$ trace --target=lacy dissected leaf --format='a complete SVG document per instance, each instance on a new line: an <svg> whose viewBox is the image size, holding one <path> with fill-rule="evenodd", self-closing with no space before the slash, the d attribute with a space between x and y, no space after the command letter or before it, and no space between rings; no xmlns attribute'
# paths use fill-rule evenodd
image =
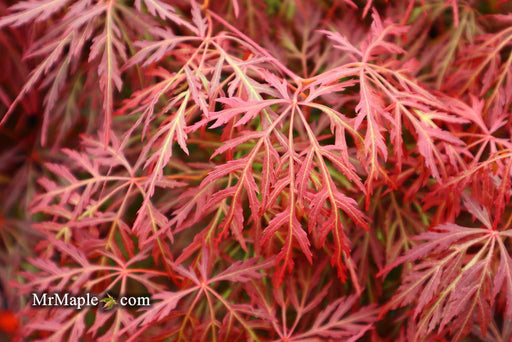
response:
<svg viewBox="0 0 512 342"><path fill-rule="evenodd" d="M403 140L403 129L407 129L415 137L417 150L425 159L425 163L434 178L440 180L445 179L450 175L445 165L444 154L455 155L455 151L447 146L463 147L464 143L450 132L443 129L437 122L461 124L467 122L464 110L459 111L441 99L434 96L423 88L408 75L414 70L414 63L406 63L398 70L389 67L389 54L405 53L398 45L387 41L391 37L403 33L406 28L386 22L382 22L379 16L374 12L372 25L369 35L357 48L345 37L336 32L323 31L335 43L336 47L352 54L360 62L344 64L316 78L314 85L330 85L340 77L352 77L358 79L360 96L359 102L355 109L357 115L354 122L354 129L365 128L364 150L365 158L360 162L367 167L368 173L367 184L368 194L371 194L373 181L381 177L393 184L382 164L388 159L388 147L385 141L389 138L393 145L393 161L401 168L405 148L410 142ZM383 59L388 63L380 62L382 54L387 57ZM450 161L455 159L451 156Z"/></svg>
<svg viewBox="0 0 512 342"><path fill-rule="evenodd" d="M65 80L70 72L76 72L77 61L81 58L85 43L92 40L92 44L88 60L93 60L99 53L101 49L105 50L98 69L100 85L104 93L105 123L107 128L113 108L113 96L114 82L119 89L122 84L117 67L117 58L126 58L125 48L118 39L120 33L116 23L113 18L114 2L106 4L91 4L87 1L79 1L70 6L66 14L59 17L59 23L49 30L28 55L28 57L43 57L42 61L32 72L29 78L1 122L5 123L13 109L26 93L38 84L46 74L48 78L41 83L49 89L46 95L42 137L42 144L46 140L53 110L59 99L59 93L63 90ZM19 12L1 19L0 25L18 25L35 20L44 20L56 13L65 5L67 1L32 1L30 6L24 6L20 3L11 9ZM93 38L94 26L102 25L101 19L105 19L103 33ZM104 130L109 133L109 128Z"/></svg>
<svg viewBox="0 0 512 342"><path fill-rule="evenodd" d="M10 11L17 12L4 17L0 21L0 27L11 25L17 26L22 25L35 20L38 21L43 21L49 18L53 14L62 9L70 0L33 0L31 1L24 1L10 7Z"/></svg>
<svg viewBox="0 0 512 342"><path fill-rule="evenodd" d="M191 268L186 268L180 265L174 265L173 269L185 279L188 285L177 291L163 291L152 297L154 301L153 305L138 316L116 334L116 338L122 336L137 327L137 334L129 336L128 340L132 341L145 331L149 327L159 322L170 318L184 316L182 320L171 322L178 323L172 329L169 335L178 340L182 340L186 338L201 341L206 340L209 333L213 336L219 336L220 324L222 320L231 322L230 325L243 327L243 333L247 338L256 336L255 327L249 317L261 315L258 310L239 303L232 303L229 299L230 291L223 290L218 284L224 281L229 281L232 288L237 284L244 284L263 277L262 271L272 266L273 260L258 262L258 258L254 258L241 262L236 262L216 275L209 276L212 261L208 257L207 252L203 250L201 258L197 266L197 271ZM230 327L224 327L224 334L229 336Z"/></svg>
<svg viewBox="0 0 512 342"><path fill-rule="evenodd" d="M85 335L86 327L85 317L89 311L87 308L77 312L74 308L61 309L56 309L40 310L35 317L33 321L26 325L26 328L23 333L25 337L29 337L32 331L40 331L44 338L36 339L31 339L35 341L45 341L52 340L57 341L69 338L79 339Z"/></svg>
<svg viewBox="0 0 512 342"><path fill-rule="evenodd" d="M45 234L75 238L84 233L84 229L93 226L100 232L109 232L109 238L105 242L105 249L115 248L114 237L118 232L127 246L131 245L130 239L131 227L135 230L143 242L160 228L169 233L170 228L167 218L152 203L148 202L145 207L139 210L135 218L129 210L130 205L136 201L138 196L149 198L142 186L148 177L135 177L140 165L132 166L123 155L118 154L119 142L112 137L113 144L108 146L91 139L85 141L85 150L88 154L70 150L64 150L70 161L72 169L65 165L57 164L48 164L47 166L54 176L60 179L58 183L49 178L41 178L39 184L46 190L34 198L32 205L32 212L50 214L52 219L38 224L36 227ZM184 183L171 179L164 178L155 182L155 187L170 189L184 185ZM75 177L75 173L81 173L80 178ZM120 196L117 200L112 201L116 196Z"/></svg>
<svg viewBox="0 0 512 342"><path fill-rule="evenodd" d="M435 331L450 331L454 340L459 341L471 331L475 315L483 334L485 334L497 296L504 286L506 299L507 316L510 316L512 267L510 255L505 242L510 237L510 230L496 231L489 228L471 228L450 224L445 224L437 227L435 231L420 234L416 239L426 241L411 249L403 256L398 258L381 272L385 274L398 265L419 260L405 277L403 283L394 297L383 307L384 311L414 303L414 317L418 320L416 337Z"/></svg>
<svg viewBox="0 0 512 342"><path fill-rule="evenodd" d="M459 73L451 80L453 83L458 82L458 95L468 92L478 96L485 96L485 103L483 111L489 114L487 119L489 123L494 123L498 121L504 112L509 113L511 109L512 99L510 95L512 87L512 55L508 48L512 41L512 31L510 28L511 16L500 15L490 18L505 27L498 32L483 34L476 38L474 43L466 47L462 53L461 62L459 68Z"/></svg>
<svg viewBox="0 0 512 342"><path fill-rule="evenodd" d="M317 245L323 245L329 233L333 235L335 250L331 261L338 266L340 278L344 279L345 268L341 260L344 253L349 254L340 212L346 214L359 226L367 228L367 224L361 214L355 201L338 190L332 178L333 169L337 170L363 190L363 187L349 159L344 139L344 131L350 127L343 115L323 106L317 106L311 101L320 94L313 95L295 105L284 84L271 74L266 73L265 77L273 86L275 95L279 94L282 98L256 101L238 99L220 100L230 107L211 115L210 119L215 121L214 127L234 121L233 126L246 125L259 118L264 129L245 134L226 141L225 145L217 149L213 156L239 149L245 142L255 139L255 144L245 157L231 161L219 166L206 177L202 184L208 187L213 180L221 184L230 184L233 175L237 178L236 185L228 186L214 196L216 200L207 204L207 207L217 205L220 200L232 200L221 225L222 231L221 238L226 236L227 227L231 227L232 233L245 249L242 227L245 219L242 213L242 200L246 195L251 211L252 222L260 222L258 216L272 208L284 193L288 193L289 205L282 208L271 218L264 230L259 244L263 247L268 243L274 244L272 237L279 236L281 231L286 231L283 245L277 259L280 270L275 280L278 285L282 280L286 269L291 270L293 266L293 251L295 243L308 259L312 258L307 234L302 227L301 221L307 217L309 231L315 238ZM308 110L313 108L325 111L332 122L331 132L336 138L336 145L323 146L318 140L309 124L301 106ZM281 126L281 121L288 117L294 122L296 117L298 127L306 133L307 140L312 146L301 155L294 151L301 142L294 140L292 126L286 133ZM262 174L261 181L257 181L252 172L261 168ZM278 105L282 106L281 114L275 113L270 108ZM279 166L272 170L269 164L272 160ZM261 194L262 203L258 198L257 194ZM357 135L352 129L350 133ZM273 183L273 190L269 187Z"/></svg>
<svg viewBox="0 0 512 342"><path fill-rule="evenodd" d="M91 85L95 83L99 85L102 95L102 104L104 123L103 127L106 143L111 127L111 121L115 107L116 98L115 93L121 91L123 79L118 63L127 61L128 55L127 46L131 46L132 40L144 31L152 23L151 18L146 25L130 25L129 20L137 15L137 11L118 1L112 1L93 3L87 0L77 1L68 6L69 1L50 1L23 1L9 8L13 13L0 19L0 27L25 25L32 22L46 21L53 17L57 23L48 26L44 36L35 42L25 57L43 59L33 71L0 123L5 124L16 106L28 92L40 85L46 88L44 101L43 128L41 140L45 145L52 124L59 123L59 117L68 116L67 120L72 120L62 103L70 100L60 96L64 90L74 100L86 101L93 96ZM157 0L144 1L149 12L195 31L195 27L176 14L172 6ZM77 71L82 62L96 66L96 81L93 75ZM138 10L142 10L140 0L135 3ZM67 84L68 79L74 79L74 84ZM92 101L91 109L98 110ZM86 89L78 90L85 85ZM66 125L60 125L64 130ZM66 106L72 106L69 102Z"/></svg>
<svg viewBox="0 0 512 342"><path fill-rule="evenodd" d="M356 307L357 296L343 296L333 300L324 300L330 297L331 292L336 291L338 287L323 274L326 270L326 263L322 262L318 267L312 267L306 263L300 262L293 270L294 279L281 288L274 288L272 292L272 298L268 298L260 284L249 292L254 301L265 313L266 320L271 323L272 335L280 340L297 341L306 341L320 339L340 339L350 341L356 341L373 327L378 312L375 306ZM322 308L317 312L315 308ZM287 314L279 315L279 312Z"/></svg>
<svg viewBox="0 0 512 342"><path fill-rule="evenodd" d="M30 261L37 272L26 272L21 274L25 281L16 285L23 293L35 293L39 295L45 294L49 296L55 294L73 296L85 296L86 291L91 297L114 290L120 286L125 296L128 292L125 287L126 283L130 281L134 288L136 283L142 286L150 293L162 291L162 286L153 280L163 274L157 271L149 272L133 267L148 257L143 252L127 260L121 255L106 253L102 254L105 259L100 258L95 262L90 262L92 255L86 255L79 250L61 241L51 239L52 245L59 251L61 260L65 260L66 266L44 259L34 259ZM90 329L86 325L85 317L94 307L85 307L78 310L74 308L60 307L40 310L23 332L26 337L36 333L41 334L49 340L64 340L69 337L75 339L90 334L95 335L100 327L114 334L121 325L125 325L132 320L132 314L127 310L113 310L108 313L96 313L94 324ZM105 260L112 261L111 267ZM73 304L72 300L68 299L69 303Z"/></svg>
<svg viewBox="0 0 512 342"><path fill-rule="evenodd" d="M68 262L70 266L62 266L52 261L41 259L35 259L31 260L33 266L40 270L36 273L24 272L23 277L27 280L18 287L25 293L31 291L40 293L45 292L54 292L61 293L66 290L78 294L101 287L101 292L106 292L129 279L139 282L148 290L153 293L161 289L160 285L150 279L162 274L159 272L144 273L139 269L129 269L148 257L142 252L128 260L121 254L117 255L110 253L101 253L102 257L110 260L117 265L113 266L105 265L104 258L102 263L93 263L89 261L93 254L87 255L75 247L58 240L51 239L52 244L61 254L62 259Z"/></svg>

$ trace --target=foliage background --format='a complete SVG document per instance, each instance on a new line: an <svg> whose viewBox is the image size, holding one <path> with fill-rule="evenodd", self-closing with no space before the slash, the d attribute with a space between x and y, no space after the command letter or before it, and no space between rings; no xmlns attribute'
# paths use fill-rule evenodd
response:
<svg viewBox="0 0 512 342"><path fill-rule="evenodd" d="M510 341L512 333L511 185L512 147L512 20L510 2L497 0L321 1L226 0L201 3L176 0L45 0L1 1L0 8L1 71L0 76L0 205L0 280L4 286L4 305L17 314L20 324L14 340L296 341L359 340L386 341ZM36 291L152 296L154 303L148 311L135 308L38 309L30 307L29 294Z"/></svg>

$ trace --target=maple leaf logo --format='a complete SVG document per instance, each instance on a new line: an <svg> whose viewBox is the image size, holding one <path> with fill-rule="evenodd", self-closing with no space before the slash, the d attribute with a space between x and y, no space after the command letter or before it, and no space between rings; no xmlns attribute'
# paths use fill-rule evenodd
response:
<svg viewBox="0 0 512 342"><path fill-rule="evenodd" d="M103 308L105 308L108 310L112 309L114 306L118 304L116 300L109 294L107 292L107 297L100 300L100 302L104 302Z"/></svg>

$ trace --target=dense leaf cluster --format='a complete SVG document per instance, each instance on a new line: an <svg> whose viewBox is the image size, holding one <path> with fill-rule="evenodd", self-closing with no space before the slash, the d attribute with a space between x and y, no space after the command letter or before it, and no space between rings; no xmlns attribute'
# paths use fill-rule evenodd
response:
<svg viewBox="0 0 512 342"><path fill-rule="evenodd" d="M16 311L22 326L14 338L20 340L69 341L401 341L468 340L509 341L512 336L512 9L508 1L442 0L374 1L328 0L221 0L204 2L176 0L0 0L1 81L0 86L0 275L9 307ZM64 292L152 297L150 308L37 308L29 305L31 292Z"/></svg>

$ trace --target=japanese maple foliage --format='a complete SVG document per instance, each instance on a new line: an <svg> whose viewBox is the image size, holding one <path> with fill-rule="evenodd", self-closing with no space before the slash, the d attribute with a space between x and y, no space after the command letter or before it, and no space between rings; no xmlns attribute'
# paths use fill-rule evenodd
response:
<svg viewBox="0 0 512 342"><path fill-rule="evenodd" d="M21 328L11 337L15 340L78 341L508 341L512 340L512 6L501 0L316 1L236 0L198 1L168 0L0 0L1 83L0 88L0 187L0 280L4 285L5 305L16 311ZM110 298L107 307L43 308L31 306L32 293L90 293ZM126 296L151 296L150 307L122 307L114 299Z"/></svg>

